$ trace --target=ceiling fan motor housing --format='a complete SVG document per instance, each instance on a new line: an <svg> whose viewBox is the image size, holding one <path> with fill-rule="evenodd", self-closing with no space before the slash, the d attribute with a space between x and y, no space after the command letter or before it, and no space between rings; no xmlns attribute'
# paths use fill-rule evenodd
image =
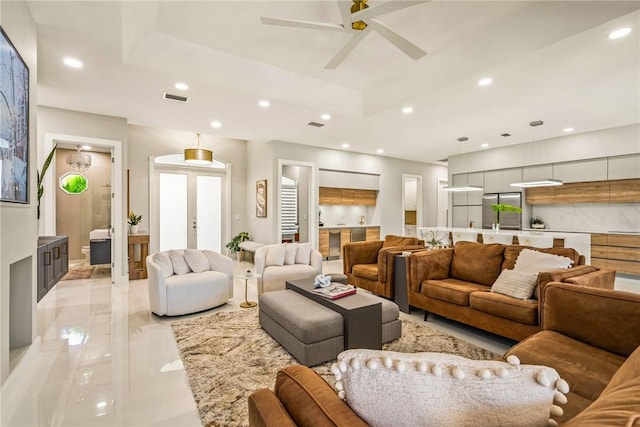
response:
<svg viewBox="0 0 640 427"><path fill-rule="evenodd" d="M367 0L353 0L353 4L350 10L352 14L370 7L366 4ZM352 22L352 29L360 31L364 30L368 25L363 21Z"/></svg>

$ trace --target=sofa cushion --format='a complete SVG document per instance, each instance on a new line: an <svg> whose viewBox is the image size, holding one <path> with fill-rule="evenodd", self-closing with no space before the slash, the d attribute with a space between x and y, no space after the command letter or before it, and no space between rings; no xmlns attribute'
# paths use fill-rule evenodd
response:
<svg viewBox="0 0 640 427"><path fill-rule="evenodd" d="M169 256L171 260L173 268L174 273L178 275L188 273L192 271L184 259L184 250L169 250Z"/></svg>
<svg viewBox="0 0 640 427"><path fill-rule="evenodd" d="M295 264L296 252L297 254L298 247L298 243L290 243L285 245L286 250L285 253L285 257L284 264L287 265L291 265Z"/></svg>
<svg viewBox="0 0 640 427"><path fill-rule="evenodd" d="M504 357L514 354L524 363L531 364L542 364L554 367L563 379L569 383L570 392L567 396L568 404L564 406L565 414L560 418L561 422L571 418L581 411L601 394L615 373L624 362L625 358L549 330L544 330L534 335L529 337L510 349Z"/></svg>
<svg viewBox="0 0 640 427"><path fill-rule="evenodd" d="M358 264L353 266L352 270L352 274L355 276L364 278L375 281L378 281L378 264Z"/></svg>
<svg viewBox="0 0 640 427"><path fill-rule="evenodd" d="M503 270L498 278L491 287L491 292L499 293L514 298L524 300L530 299L534 289L537 284L538 275L536 273L522 272L511 270Z"/></svg>
<svg viewBox="0 0 640 427"><path fill-rule="evenodd" d="M162 271L164 278L168 277L174 274L173 265L169 256L168 252L159 252L153 255L153 259L159 266Z"/></svg>
<svg viewBox="0 0 640 427"><path fill-rule="evenodd" d="M455 246L451 264L450 275L451 278L478 283L484 285L491 286L500 274L500 267L502 263L504 250L505 246L500 244L484 244L473 242L458 242Z"/></svg>
<svg viewBox="0 0 640 427"><path fill-rule="evenodd" d="M419 243L419 239L415 237L400 236L394 235L386 235L384 241L382 248L391 247L403 246L418 245Z"/></svg>
<svg viewBox="0 0 640 427"><path fill-rule="evenodd" d="M538 251L527 249L523 249L518 256L514 268L515 271L537 273L544 271L563 269L569 268L573 262L570 258L552 254L543 253Z"/></svg>
<svg viewBox="0 0 640 427"><path fill-rule="evenodd" d="M620 368L616 372L611 380L603 392L603 394L632 378L636 378L640 377L640 345L626 360Z"/></svg>
<svg viewBox="0 0 640 427"><path fill-rule="evenodd" d="M331 368L336 378L335 388L357 414L371 426L524 426L535 426L548 425L550 411L560 409L551 407L556 393L555 383L559 380L557 372L550 367L513 364L500 361L471 360L460 356L438 353L404 353L370 350L348 350L339 354L337 363Z"/></svg>
<svg viewBox="0 0 640 427"><path fill-rule="evenodd" d="M465 306L469 306L469 297L473 292L486 291L490 291L489 287L470 282L453 279L446 279L444 280L427 280L423 282L422 291L423 294L429 297L445 301L455 304Z"/></svg>
<svg viewBox="0 0 640 427"><path fill-rule="evenodd" d="M573 265L578 265L580 255L574 248L537 248L521 245L509 245L505 247L504 260L502 267L504 269L514 269L515 263L521 251L524 249L534 250L538 252L562 256L568 257L573 261Z"/></svg>
<svg viewBox="0 0 640 427"><path fill-rule="evenodd" d="M184 252L184 257L185 261L191 270L196 273L206 271L210 269L210 265L208 260L204 254L200 250L194 249L185 249Z"/></svg>
<svg viewBox="0 0 640 427"><path fill-rule="evenodd" d="M309 265L311 256L312 249L309 243L299 244L297 248L295 259L295 264L302 264Z"/></svg>
<svg viewBox="0 0 640 427"><path fill-rule="evenodd" d="M469 304L473 309L524 324L531 325L538 325L538 302L535 300L521 300L497 293L491 292L475 292L470 295L470 300Z"/></svg>
<svg viewBox="0 0 640 427"><path fill-rule="evenodd" d="M284 265L285 257L286 253L286 249L285 245L281 244L277 244L273 245L268 245L267 252L265 262L265 266L280 266Z"/></svg>

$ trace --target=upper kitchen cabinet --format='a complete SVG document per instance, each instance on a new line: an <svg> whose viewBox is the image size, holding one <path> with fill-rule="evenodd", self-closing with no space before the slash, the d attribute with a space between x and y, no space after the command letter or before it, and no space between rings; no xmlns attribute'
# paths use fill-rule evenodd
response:
<svg viewBox="0 0 640 427"><path fill-rule="evenodd" d="M611 180L627 179L640 178L640 155L632 155L628 156L621 156L608 158L608 179Z"/></svg>
<svg viewBox="0 0 640 427"><path fill-rule="evenodd" d="M347 205L370 206L375 206L377 201L377 191L373 190L350 189L342 188L320 187L319 190L319 205Z"/></svg>
<svg viewBox="0 0 640 427"><path fill-rule="evenodd" d="M373 190L378 191L380 188L380 176L375 174L367 174L352 172L339 171L320 169L319 172L319 187L344 188L350 189Z"/></svg>
<svg viewBox="0 0 640 427"><path fill-rule="evenodd" d="M522 177L523 173L521 168L508 169L491 171L486 171L484 174L484 192L489 193L512 192L517 190L516 188L511 186L511 183L522 181Z"/></svg>
<svg viewBox="0 0 640 427"><path fill-rule="evenodd" d="M377 202L377 194L380 186L379 175L366 174L327 170L319 170L320 177L319 200L319 205L346 205L369 206L375 206Z"/></svg>
<svg viewBox="0 0 640 427"><path fill-rule="evenodd" d="M592 160L571 162L555 164L553 168L554 173L553 177L546 177L549 178L559 179L566 183L581 182L602 181L607 180L607 159L605 158Z"/></svg>

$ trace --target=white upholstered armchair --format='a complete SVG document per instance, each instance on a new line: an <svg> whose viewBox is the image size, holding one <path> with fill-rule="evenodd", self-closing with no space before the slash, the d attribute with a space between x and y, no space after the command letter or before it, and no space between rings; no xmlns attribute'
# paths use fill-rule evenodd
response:
<svg viewBox="0 0 640 427"><path fill-rule="evenodd" d="M322 256L320 252L311 247L309 243L289 243L287 244L275 244L262 246L255 251L255 264L256 272L263 275L258 281L258 294L285 289L285 281L308 278L313 278L322 272Z"/></svg>
<svg viewBox="0 0 640 427"><path fill-rule="evenodd" d="M156 314L162 316L166 315L170 316L181 315L206 310L223 304L233 297L233 272L234 264L231 258L216 252L208 250L184 249L186 250L172 250L155 253L148 256L146 260L148 273L149 300L151 311Z"/></svg>

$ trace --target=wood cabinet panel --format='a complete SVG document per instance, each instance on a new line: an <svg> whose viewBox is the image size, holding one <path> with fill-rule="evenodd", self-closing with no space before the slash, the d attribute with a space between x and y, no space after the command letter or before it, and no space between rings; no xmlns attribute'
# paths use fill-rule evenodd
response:
<svg viewBox="0 0 640 427"><path fill-rule="evenodd" d="M617 260L607 259L607 267L615 270L619 273L622 273L636 275L640 275L640 263L636 262L628 261Z"/></svg>
<svg viewBox="0 0 640 427"><path fill-rule="evenodd" d="M340 235L340 253L343 254L343 252L342 247L346 244L351 242L351 229L347 228L341 230Z"/></svg>
<svg viewBox="0 0 640 427"><path fill-rule="evenodd" d="M610 203L623 203L636 202L640 201L640 179L625 179L623 180L618 180L610 181Z"/></svg>
<svg viewBox="0 0 640 427"><path fill-rule="evenodd" d="M594 245L607 245L608 239L608 235L606 234L592 234L591 237L591 244Z"/></svg>
<svg viewBox="0 0 640 427"><path fill-rule="evenodd" d="M366 241L379 240L380 240L380 228L378 227L368 227L367 226L365 235Z"/></svg>
<svg viewBox="0 0 640 427"><path fill-rule="evenodd" d="M339 204L346 205L355 205L355 190L351 189L341 189L341 203Z"/></svg>
<svg viewBox="0 0 640 427"><path fill-rule="evenodd" d="M319 251L322 255L324 257L328 257L329 255L329 230L327 229L320 229L319 232Z"/></svg>
<svg viewBox="0 0 640 427"><path fill-rule="evenodd" d="M319 187L319 205L354 205L375 206L377 202L377 190L350 189L327 187Z"/></svg>
<svg viewBox="0 0 640 427"><path fill-rule="evenodd" d="M609 234L607 244L610 246L619 246L632 247L636 247L640 248L640 235L615 234Z"/></svg>
<svg viewBox="0 0 640 427"><path fill-rule="evenodd" d="M640 248L614 247L608 247L607 252L607 258L610 259L630 261L640 262Z"/></svg>
<svg viewBox="0 0 640 427"><path fill-rule="evenodd" d="M591 257L591 264L595 266L612 268L621 273L640 275L640 235L616 234L592 234Z"/></svg>
<svg viewBox="0 0 640 427"><path fill-rule="evenodd" d="M606 259L607 257L607 246L593 245L592 243L591 250L591 257L601 258Z"/></svg>
<svg viewBox="0 0 640 427"><path fill-rule="evenodd" d="M526 189L525 198L527 204L539 205L544 204L562 204L585 203L633 203L640 202L640 179L625 179L623 180L596 181L573 183L566 183L562 186L550 187L536 187Z"/></svg>
<svg viewBox="0 0 640 427"><path fill-rule="evenodd" d="M377 191L373 190L365 190L355 189L354 192L354 204L357 205L371 206L375 206L377 202Z"/></svg>
<svg viewBox="0 0 640 427"><path fill-rule="evenodd" d="M337 188L327 187L319 187L319 204L323 205L334 204L334 205L341 204L341 200L342 196L341 189Z"/></svg>

